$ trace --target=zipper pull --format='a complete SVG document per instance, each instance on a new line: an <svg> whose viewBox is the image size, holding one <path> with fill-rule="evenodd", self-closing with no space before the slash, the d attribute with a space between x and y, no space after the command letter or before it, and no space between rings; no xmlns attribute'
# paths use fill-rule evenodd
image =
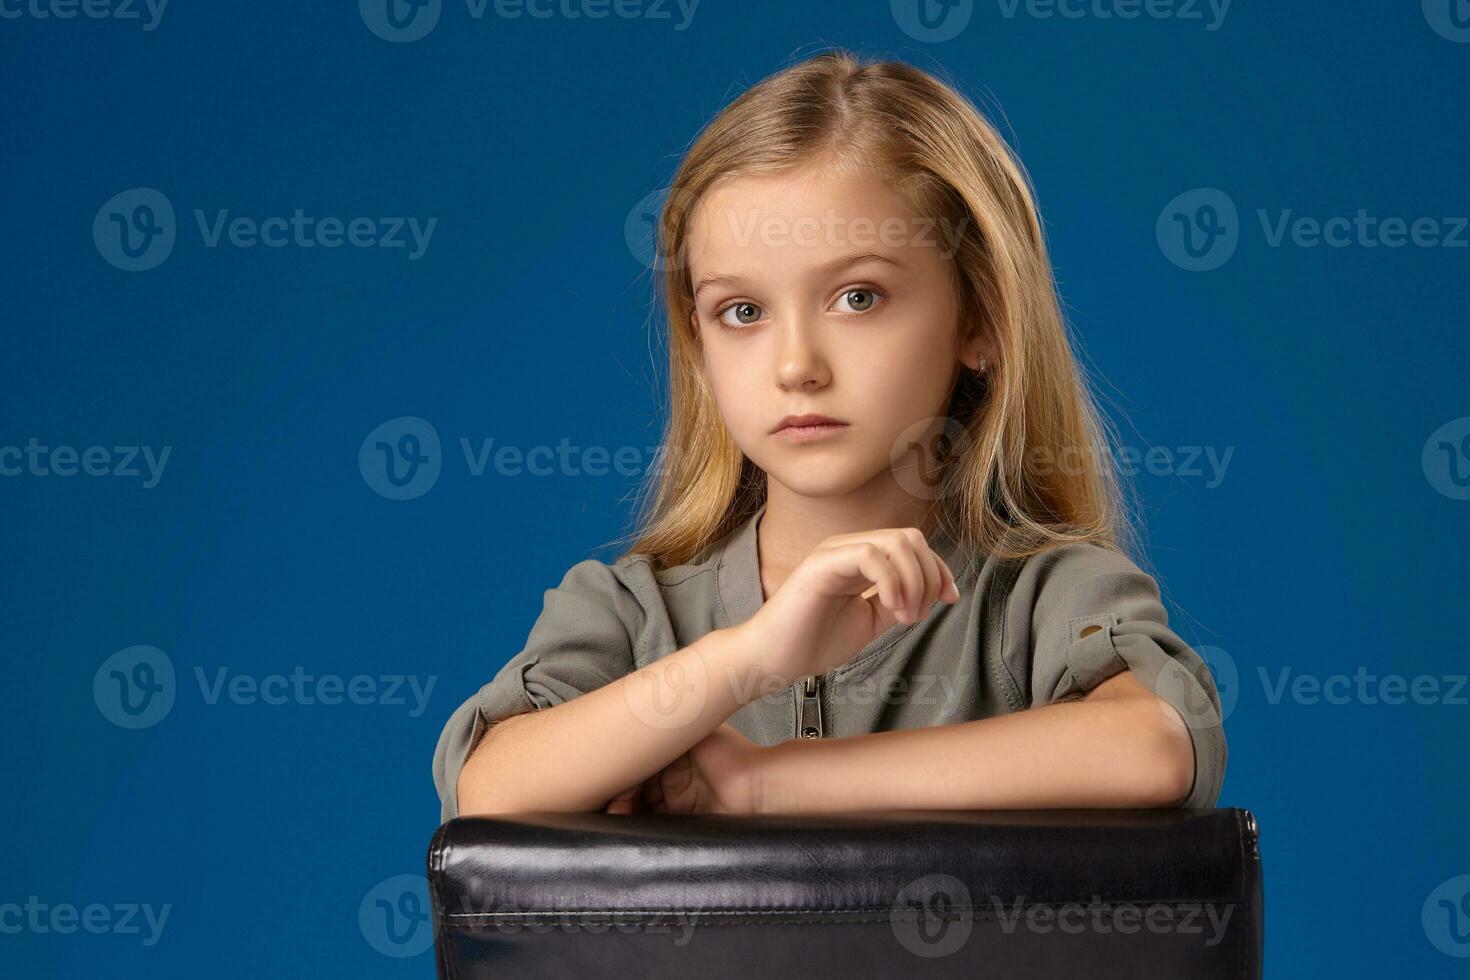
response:
<svg viewBox="0 0 1470 980"><path fill-rule="evenodd" d="M801 694L800 708L797 735L802 738L824 738L823 722L820 699L821 679L819 675L807 675Z"/></svg>

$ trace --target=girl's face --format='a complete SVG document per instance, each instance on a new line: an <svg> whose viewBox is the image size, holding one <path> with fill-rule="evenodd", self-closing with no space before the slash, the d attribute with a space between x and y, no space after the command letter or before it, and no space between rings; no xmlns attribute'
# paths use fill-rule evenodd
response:
<svg viewBox="0 0 1470 980"><path fill-rule="evenodd" d="M797 175L738 178L711 188L690 218L688 269L696 293L693 321L701 339L705 372L723 419L736 445L773 480L802 497L825 497L865 490L875 477L893 484L890 462L911 442L929 443L941 429L957 368L979 365L975 354L957 348L957 310L942 225L913 213L871 170L823 172L809 168ZM846 424L819 436L775 433L785 416L806 414L826 415Z"/></svg>

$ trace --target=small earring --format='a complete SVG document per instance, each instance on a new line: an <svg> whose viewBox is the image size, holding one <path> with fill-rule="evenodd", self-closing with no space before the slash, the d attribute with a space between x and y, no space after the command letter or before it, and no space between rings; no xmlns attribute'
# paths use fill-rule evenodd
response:
<svg viewBox="0 0 1470 980"><path fill-rule="evenodd" d="M978 366L973 372L978 375L983 375L986 370L986 360L983 356L978 358L979 362Z"/></svg>

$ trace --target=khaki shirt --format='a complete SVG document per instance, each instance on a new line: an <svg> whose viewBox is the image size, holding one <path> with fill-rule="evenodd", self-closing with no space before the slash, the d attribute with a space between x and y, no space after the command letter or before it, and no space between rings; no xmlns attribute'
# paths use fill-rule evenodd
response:
<svg viewBox="0 0 1470 980"><path fill-rule="evenodd" d="M929 541L954 572L961 599L953 604L937 602L918 624L895 624L839 668L752 701L730 716L727 721L758 745L770 746L809 730L809 737L837 737L965 722L1079 697L1125 668L1180 711L1192 735L1196 777L1185 807L1214 807L1223 781L1227 755L1218 695L1210 669L1169 627L1156 581L1120 552L1092 543L1066 544L1022 560L964 561L950 537L939 533ZM456 786L463 763L488 726L510 715L558 705L669 655L712 631L741 624L763 605L755 529L765 507L684 564L657 571L646 555L628 554L611 564L592 558L573 564L557 587L544 592L544 606L522 649L451 715L437 743L432 767L444 821L457 816Z"/></svg>

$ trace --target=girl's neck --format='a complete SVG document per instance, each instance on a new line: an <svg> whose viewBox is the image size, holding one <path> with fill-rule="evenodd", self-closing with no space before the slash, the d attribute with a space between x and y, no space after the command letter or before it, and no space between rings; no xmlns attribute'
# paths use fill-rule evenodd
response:
<svg viewBox="0 0 1470 980"><path fill-rule="evenodd" d="M928 534L930 529L925 526L932 502L917 498L899 488L892 500L837 501L831 498L815 499L782 494L769 497L756 529L756 545L763 600L774 594L794 570L820 542L833 535L857 533L881 528L915 526Z"/></svg>

